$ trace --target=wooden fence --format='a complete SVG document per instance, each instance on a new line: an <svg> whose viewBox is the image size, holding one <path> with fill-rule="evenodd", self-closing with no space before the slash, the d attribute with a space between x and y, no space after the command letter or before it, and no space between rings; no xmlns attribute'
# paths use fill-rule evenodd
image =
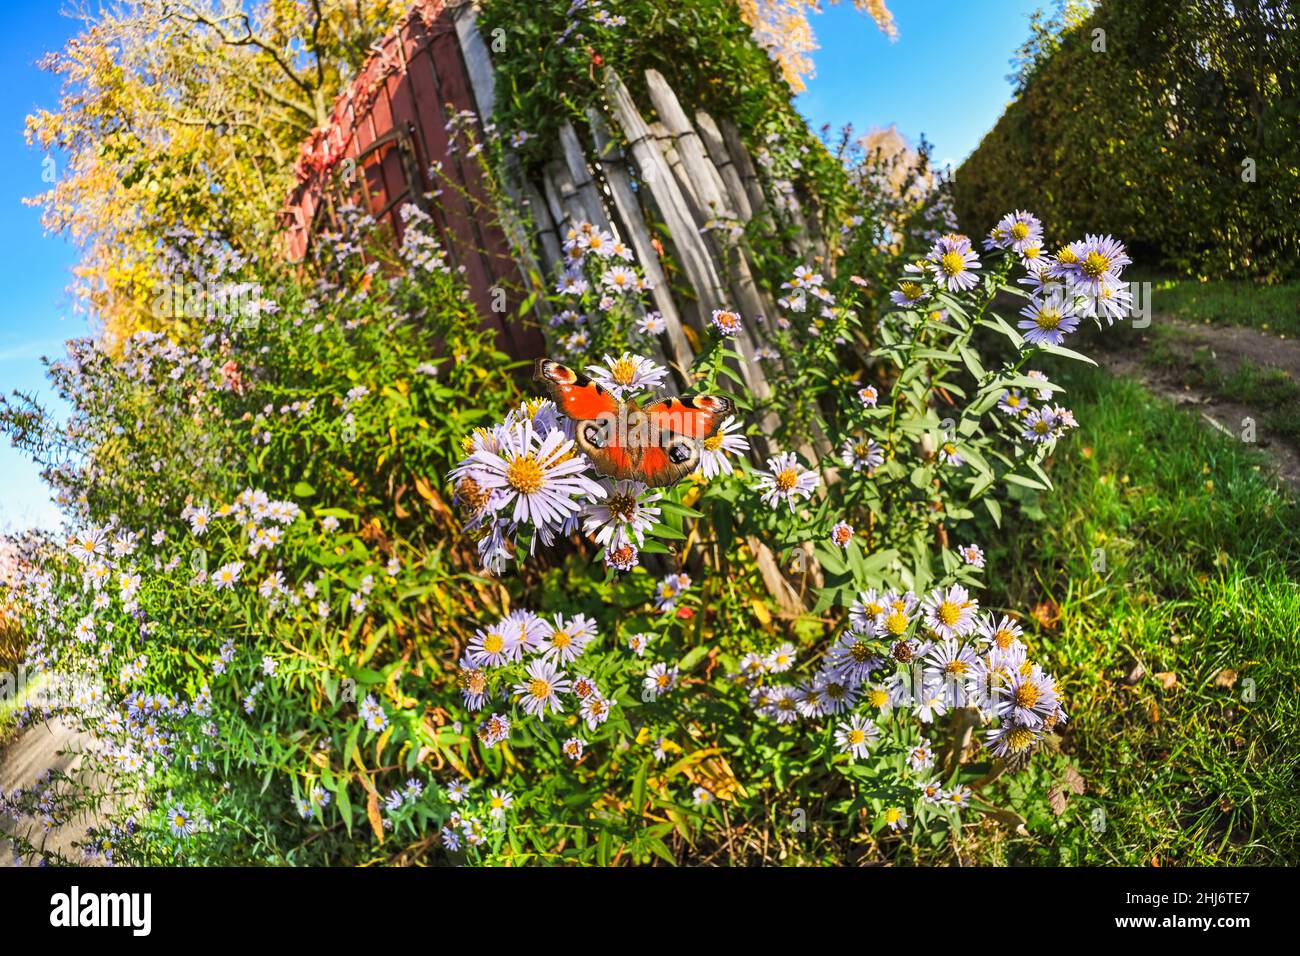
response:
<svg viewBox="0 0 1300 956"><path fill-rule="evenodd" d="M695 354L690 341L704 339L713 309L734 308L746 319L734 345L742 357L736 369L756 399L768 398L772 390L754 351L766 344L767 325L757 319L779 314L771 291L755 280L755 265L743 246L730 238L730 226L778 220L796 227L794 243L809 265L825 259L825 244L795 198L764 179L731 120L688 109L660 74L652 70L644 76L650 106L636 103L622 79L608 68L603 75L604 108L588 111L583 131L566 122L540 171L530 175L508 154L503 178L510 208L490 207L477 167L451 148L445 128L457 112L469 110L489 119L496 108L494 71L473 2L428 0L406 17L336 103L331 126L304 147L299 184L285 211L290 253L299 258L333 212L340 168L355 169L372 214L389 220L400 238L396 209L406 200L425 205L444 235L453 264L464 265L475 304L505 351L520 359L541 355L545 345L538 329L491 310L491 289L499 285L535 287L538 275L555 279L565 268L560 239L570 225L585 220L625 241L651 284L650 303L667 323L658 356L677 371L682 385ZM766 544L749 540L769 589L787 611L804 605ZM431 207L421 199L431 186L426 170L439 161L463 190L446 190ZM767 410L762 416L755 452L759 459L771 450L765 440L778 426L778 412ZM689 294L675 296L656 245L665 247L680 270L675 286L689 286ZM823 435L799 450L813 460L829 448ZM815 561L802 563L815 575Z"/></svg>

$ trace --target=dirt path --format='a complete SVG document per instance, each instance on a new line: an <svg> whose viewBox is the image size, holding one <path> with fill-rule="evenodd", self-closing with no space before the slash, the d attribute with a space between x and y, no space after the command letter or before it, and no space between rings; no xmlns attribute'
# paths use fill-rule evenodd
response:
<svg viewBox="0 0 1300 956"><path fill-rule="evenodd" d="M57 721L49 724L38 724L26 729L0 751L0 789L9 792L17 788L29 788L46 771L67 769L80 759L78 755L61 753L71 747L78 747L90 739ZM74 819L44 835L44 846L70 859L79 859L79 853L73 846L73 841L84 838L87 826L93 821ZM3 835L15 825L12 819L0 817L0 866L12 866L15 862L13 846Z"/></svg>
<svg viewBox="0 0 1300 956"><path fill-rule="evenodd" d="M1278 476L1300 494L1300 447L1264 426L1265 417L1275 409L1261 402L1252 403L1227 397L1215 389L1204 367L1208 359L1219 376L1230 377L1246 362L1265 369L1278 369L1300 386L1300 340L1279 337L1247 328L1192 324L1156 314L1148 330L1125 329L1121 335L1102 335L1099 340L1100 349L1094 354L1100 364L1111 372L1140 380L1153 391L1200 415L1208 424L1241 441L1248 420L1254 423L1256 445L1274 462Z"/></svg>

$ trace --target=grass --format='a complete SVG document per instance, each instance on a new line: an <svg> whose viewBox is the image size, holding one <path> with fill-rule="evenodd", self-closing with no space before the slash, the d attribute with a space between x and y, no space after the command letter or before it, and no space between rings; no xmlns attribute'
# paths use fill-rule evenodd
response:
<svg viewBox="0 0 1300 956"><path fill-rule="evenodd" d="M1092 370L1063 375L1083 429L1062 446L1053 468L1055 491L1007 520L1014 533L990 551L989 576L1007 607L1027 608L1048 600L1060 606L1057 625L1035 628L1031 648L1047 658L1062 682L1072 716L1058 760L1072 763L1085 779L1087 791L1039 837L984 850L988 862L1076 862L1135 865L1293 864L1300 860L1300 632L1300 508L1268 479L1257 451L1210 430L1133 383Z"/></svg>
<svg viewBox="0 0 1300 956"><path fill-rule="evenodd" d="M1267 285L1247 280L1226 280L1200 281L1193 279L1141 276L1142 280L1153 282L1151 304L1155 313L1173 316L1186 321L1251 327L1289 337L1300 337L1300 281L1290 281Z"/></svg>

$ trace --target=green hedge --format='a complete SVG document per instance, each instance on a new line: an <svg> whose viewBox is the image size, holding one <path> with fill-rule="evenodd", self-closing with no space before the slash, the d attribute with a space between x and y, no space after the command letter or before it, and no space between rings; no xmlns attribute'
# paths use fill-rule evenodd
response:
<svg viewBox="0 0 1300 956"><path fill-rule="evenodd" d="M1287 0L1249 0L1231 5L1200 0L1107 0L1081 20L1030 51L1017 97L956 175L957 208L962 223L992 221L1009 207L1027 206L1066 235L1100 229L1130 238L1136 257L1182 273L1209 277L1298 275L1300 254L1300 92L1300 19ZM1253 182L1245 164L1253 160Z"/></svg>

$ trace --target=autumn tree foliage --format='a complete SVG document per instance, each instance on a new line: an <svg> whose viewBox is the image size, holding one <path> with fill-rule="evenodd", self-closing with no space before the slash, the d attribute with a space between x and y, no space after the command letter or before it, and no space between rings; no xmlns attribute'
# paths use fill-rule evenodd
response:
<svg viewBox="0 0 1300 956"><path fill-rule="evenodd" d="M27 117L27 142L57 156L53 188L27 201L42 208L45 228L69 237L83 248L74 292L110 331L123 332L157 323L151 309L159 274L155 266L159 238L179 229L221 236L237 249L266 249L274 229L274 215L290 185L300 144L326 120L336 94L370 54L370 47L411 5L403 0L281 2L269 0L233 5L216 0L136 0L86 19L79 34L61 51L45 56L41 66L63 78L59 105Z"/></svg>
<svg viewBox="0 0 1300 956"><path fill-rule="evenodd" d="M815 69L810 54L818 48L808 14L819 9L819 4L813 0L738 0L743 17L754 29L756 39L778 63L784 77L794 91L799 92L806 88L805 79L813 75ZM883 32L892 39L898 34L892 16L884 0L853 0L854 6L872 19Z"/></svg>

